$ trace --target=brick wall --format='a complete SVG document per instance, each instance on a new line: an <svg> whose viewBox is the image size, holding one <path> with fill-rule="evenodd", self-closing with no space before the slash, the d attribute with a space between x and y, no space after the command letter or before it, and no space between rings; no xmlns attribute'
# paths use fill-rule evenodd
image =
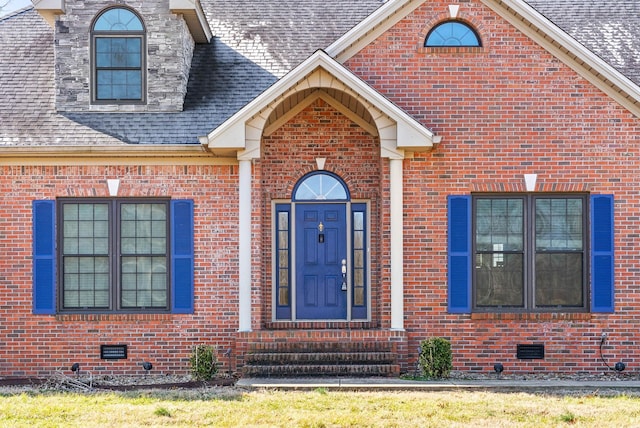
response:
<svg viewBox="0 0 640 428"><path fill-rule="evenodd" d="M414 155L405 165L405 319L410 341L409 349L417 349L417 341L434 335L451 338L456 370L491 371L494 361L504 362L506 372L554 371L606 371L598 351L602 331L610 333L603 350L608 363L625 360L629 371L638 371L640 343L636 334L640 317L640 294L637 290L637 271L640 266L637 239L640 138L638 119L477 1L460 3L459 17L477 28L483 42L483 48L448 48L441 51L421 47L430 26L448 17L448 1L429 1L346 63L347 67L444 139L432 153ZM524 191L523 173L538 173L538 191L574 191L615 194L616 308L615 314L473 315L447 314L446 197L450 194L468 194L474 191ZM545 343L545 360L516 360L517 343Z"/></svg>
<svg viewBox="0 0 640 428"><path fill-rule="evenodd" d="M168 2L130 1L125 5L136 11L142 17L146 32L146 104L142 105L131 104L125 105L106 104L91 105L91 59L90 55L91 27L94 19L105 7L106 3L102 0L66 0L65 5L66 13L59 16L55 26L56 96L56 108L60 111L122 111L151 112L178 111L182 110L194 47L194 42L182 17L170 12Z"/></svg>
<svg viewBox="0 0 640 428"><path fill-rule="evenodd" d="M57 369L67 369L75 362L79 362L83 371L89 371L95 375L112 374L140 374L144 372L139 363L146 359L154 364L154 373L188 373L191 347L202 342L218 346L222 352L235 346L235 336L238 326L237 309L238 305L237 220L237 166L196 166L3 166L0 181L0 254L0 376L47 376ZM32 314L32 222L31 203L33 199L53 199L57 197L108 197L108 191L105 179L121 177L119 197L138 197L151 196L194 199L195 223L195 313L191 315L156 314L142 315L119 314L93 315L60 314L56 316ZM127 360L100 360L100 344L128 344ZM228 359L222 358L225 371Z"/></svg>

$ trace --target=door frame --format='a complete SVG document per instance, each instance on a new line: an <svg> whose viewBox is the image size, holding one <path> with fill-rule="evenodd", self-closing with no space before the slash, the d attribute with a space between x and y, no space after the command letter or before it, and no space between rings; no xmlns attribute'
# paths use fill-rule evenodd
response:
<svg viewBox="0 0 640 428"><path fill-rule="evenodd" d="M371 270L371 217L370 212L371 202L366 200L330 201L310 201L272 200L271 215L272 223L270 231L271 235L271 259L272 281L271 285L272 307L272 322L281 322L362 322L371 321L371 303L372 299ZM296 314L296 232L296 204L320 204L333 203L344 203L346 211L347 248L347 316L345 320L327 319L298 320ZM365 232L364 236L365 244L364 254L365 258L365 295L366 317L353 318L353 226L352 222L354 205L359 206L364 206L365 218ZM288 212L288 262L289 270L288 274L289 302L290 311L288 316L278 317L278 301L279 283L277 236L278 212ZM277 209L288 206L288 209Z"/></svg>

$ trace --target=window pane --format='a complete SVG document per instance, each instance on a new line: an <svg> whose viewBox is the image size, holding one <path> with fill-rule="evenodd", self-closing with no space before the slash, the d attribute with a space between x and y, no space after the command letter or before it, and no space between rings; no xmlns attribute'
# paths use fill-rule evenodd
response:
<svg viewBox="0 0 640 428"><path fill-rule="evenodd" d="M476 251L523 251L524 247L524 224L523 199L478 199L476 202Z"/></svg>
<svg viewBox="0 0 640 428"><path fill-rule="evenodd" d="M552 253L542 254L538 253L535 258L536 280L535 286L536 286L535 298L537 307L581 307L584 305L583 286L583 266L582 253L570 253L566 254Z"/></svg>
<svg viewBox="0 0 640 428"><path fill-rule="evenodd" d="M121 307L126 308L159 307L166 307L167 303L166 294L167 289L166 266L167 261L165 257L122 257L121 264L122 273L121 278Z"/></svg>
<svg viewBox="0 0 640 428"><path fill-rule="evenodd" d="M481 46L480 41L474 30L469 26L461 22L455 21L451 21L440 24L431 30L425 42L425 46L430 47L459 46Z"/></svg>
<svg viewBox="0 0 640 428"><path fill-rule="evenodd" d="M535 215L536 227L536 251L553 250L583 250L583 214L582 199L536 199L536 211Z"/></svg>
<svg viewBox="0 0 640 428"><path fill-rule="evenodd" d="M514 307L524 307L524 286L523 263L523 254L518 254L492 253L494 254L476 254L476 305L479 307L497 307L501 306Z"/></svg>
<svg viewBox="0 0 640 428"><path fill-rule="evenodd" d="M108 267L108 257L63 257L63 274L64 285L63 296L63 306L70 309L75 308L108 308L108 296L105 300L105 292L108 291L108 280L109 276Z"/></svg>
<svg viewBox="0 0 640 428"><path fill-rule="evenodd" d="M142 31L143 29L142 23L138 17L131 11L123 8L113 8L104 12L96 21L94 25L94 31Z"/></svg>
<svg viewBox="0 0 640 428"><path fill-rule="evenodd" d="M318 173L305 178L297 187L294 199L299 200L347 200L347 193L345 188L341 182L331 175L324 173Z"/></svg>

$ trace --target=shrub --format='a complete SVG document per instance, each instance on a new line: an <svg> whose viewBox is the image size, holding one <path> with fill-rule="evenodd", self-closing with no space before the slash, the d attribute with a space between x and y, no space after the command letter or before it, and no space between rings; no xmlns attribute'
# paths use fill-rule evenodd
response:
<svg viewBox="0 0 640 428"><path fill-rule="evenodd" d="M209 345L201 344L202 345L197 345L193 348L190 359L192 376L197 380L209 380L214 377L218 370L218 360L217 353L214 347Z"/></svg>
<svg viewBox="0 0 640 428"><path fill-rule="evenodd" d="M452 356L450 343L447 339L439 337L434 337L422 341L420 345L419 364L423 373L427 378L434 379L447 378L452 368Z"/></svg>

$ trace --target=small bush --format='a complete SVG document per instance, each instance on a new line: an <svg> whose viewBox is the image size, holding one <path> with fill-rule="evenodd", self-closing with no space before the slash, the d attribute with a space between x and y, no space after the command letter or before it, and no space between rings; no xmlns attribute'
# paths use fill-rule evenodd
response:
<svg viewBox="0 0 640 428"><path fill-rule="evenodd" d="M192 376L197 380L210 380L214 377L218 370L218 359L216 350L213 346L201 344L194 347L191 354L190 360Z"/></svg>
<svg viewBox="0 0 640 428"><path fill-rule="evenodd" d="M439 379L448 377L452 368L452 356L450 343L447 339L439 337L434 337L422 341L420 345L419 364L423 373L427 378L434 379Z"/></svg>
<svg viewBox="0 0 640 428"><path fill-rule="evenodd" d="M155 416L171 417L171 415L170 411L163 407L158 407L154 412Z"/></svg>

